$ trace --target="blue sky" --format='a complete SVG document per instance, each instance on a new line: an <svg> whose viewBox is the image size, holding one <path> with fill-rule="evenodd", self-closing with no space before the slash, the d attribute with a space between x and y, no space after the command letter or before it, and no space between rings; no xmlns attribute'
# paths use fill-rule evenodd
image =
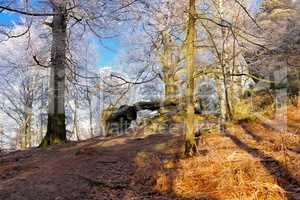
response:
<svg viewBox="0 0 300 200"><path fill-rule="evenodd" d="M119 50L117 50L121 47L120 42L118 38L114 38L112 39L103 39L100 44L100 42L98 42L98 49L100 56L99 62L98 65L99 67L103 67L112 66L117 58L119 54ZM11 13L0 13L0 25L13 25L14 23L18 23L18 22L20 19L18 15Z"/></svg>
<svg viewBox="0 0 300 200"><path fill-rule="evenodd" d="M259 7L261 4L263 0L253 0L251 4L250 9L252 12L257 12L259 8Z"/></svg>
<svg viewBox="0 0 300 200"><path fill-rule="evenodd" d="M19 18L17 17L19 16L11 13L0 13L0 24L3 25L11 25L14 23L12 22L17 22Z"/></svg>
<svg viewBox="0 0 300 200"><path fill-rule="evenodd" d="M117 49L121 48L120 42L118 38L113 38L115 39L108 39L102 42L105 44L103 45L109 48L106 48L100 45L99 47L100 55L100 61L99 66L101 67L110 66L114 64L115 58L116 60L120 51ZM251 12L256 13L258 10L263 0L252 0L250 7Z"/></svg>
<svg viewBox="0 0 300 200"><path fill-rule="evenodd" d="M114 38L112 39L105 39L98 43L99 44L98 48L99 54L100 52L100 57L98 65L100 67L105 67L112 66L115 62L120 52L119 49L122 47L118 38ZM18 21L19 19L18 15L11 13L0 13L0 24L5 25L13 25L13 23ZM253 0L251 4L250 9L254 13L258 11L259 5L261 4L262 0Z"/></svg>
<svg viewBox="0 0 300 200"><path fill-rule="evenodd" d="M119 50L121 46L118 38L112 38L114 39L110 39L102 40L101 43L103 43L98 45L98 49L100 53L100 57L98 65L100 67L105 67L114 65L114 63L116 60L119 54Z"/></svg>

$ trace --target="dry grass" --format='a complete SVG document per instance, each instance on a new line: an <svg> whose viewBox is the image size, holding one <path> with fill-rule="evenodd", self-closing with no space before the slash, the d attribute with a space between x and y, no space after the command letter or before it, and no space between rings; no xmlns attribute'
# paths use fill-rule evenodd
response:
<svg viewBox="0 0 300 200"><path fill-rule="evenodd" d="M288 118L288 122L293 123L297 123L299 126L300 122L300 99L298 105L298 107L294 106L289 106L287 110Z"/></svg>
<svg viewBox="0 0 300 200"><path fill-rule="evenodd" d="M208 196L218 199L267 199L284 199L284 190L280 188L274 179L266 170L261 167L257 161L247 158L247 155L236 153L237 154L227 156L226 159L215 157L212 159L203 160L199 158L181 163L183 169L179 172L179 176L175 179L175 183L173 189L175 193L185 197Z"/></svg>
<svg viewBox="0 0 300 200"><path fill-rule="evenodd" d="M300 196L299 179L300 181L300 154L294 150L300 145L300 135L287 132L281 133L263 126L262 124L255 122L248 122L241 125L237 124L228 125L230 136L218 133L212 134L205 134L200 149L201 155L193 158L186 158L182 157L183 147L183 141L175 141L168 144L159 145L158 151L150 151L143 155L137 156L138 173L137 178L142 175L144 179L150 181L155 191L165 193L172 193L180 197L195 199L244 200L276 200L295 199ZM293 123L300 126L298 122L300 121L299 109L289 107L289 123ZM181 145L180 152L178 157L178 151L174 151L175 145L177 149Z"/></svg>
<svg viewBox="0 0 300 200"><path fill-rule="evenodd" d="M280 187L275 178L261 163L259 159L253 157L246 152L240 149L228 138L221 135L206 136L206 146L200 149L203 150L209 147L209 150L206 155L202 155L194 158L181 158L177 160L171 159L164 159L155 152L138 155L136 162L139 167L139 173L138 177L143 173L143 178L147 177L150 178L153 185L153 189L158 192L164 192L173 193L180 197L193 198L197 198L218 199L223 200L228 199L251 200L257 199L280 200L287 199L284 189Z"/></svg>

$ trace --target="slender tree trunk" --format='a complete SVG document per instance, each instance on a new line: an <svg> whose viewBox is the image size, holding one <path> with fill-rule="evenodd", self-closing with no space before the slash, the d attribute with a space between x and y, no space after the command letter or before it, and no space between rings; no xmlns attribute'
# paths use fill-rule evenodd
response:
<svg viewBox="0 0 300 200"><path fill-rule="evenodd" d="M220 77L218 77L217 80L217 92L219 99L218 97L219 103L219 109L221 120L221 124L224 123L226 116L226 114L225 93L224 85Z"/></svg>
<svg viewBox="0 0 300 200"><path fill-rule="evenodd" d="M94 137L93 122L93 115L92 104L91 99L90 97L88 87L87 89L87 98L89 109L89 118L90 132L90 136L93 137Z"/></svg>
<svg viewBox="0 0 300 200"><path fill-rule="evenodd" d="M43 109L45 108L46 104L46 102L44 98L44 93L45 89L44 87L44 83L42 80L42 96L40 100L40 106L39 121L40 125L39 123L39 136L37 141L39 142L42 141L43 137L45 121L44 118L44 114Z"/></svg>
<svg viewBox="0 0 300 200"><path fill-rule="evenodd" d="M221 62L222 80L224 87L224 91L225 103L226 111L225 115L226 119L232 119L232 113L231 109L230 100L228 89L229 89L228 87L227 80L228 82L227 71L228 63L226 63L227 54L226 49L226 44L228 39L225 34L226 33L226 29L223 27L221 28L221 32L223 43L222 47ZM219 3L220 16L223 20L224 18L224 9L223 0L220 0Z"/></svg>
<svg viewBox="0 0 300 200"><path fill-rule="evenodd" d="M77 140L80 141L80 132L78 124L78 120L77 111L78 103L76 99L75 100L75 107L74 112L73 127L73 133L75 133Z"/></svg>
<svg viewBox="0 0 300 200"><path fill-rule="evenodd" d="M52 38L51 61L50 84L48 101L48 119L47 132L40 146L45 147L49 145L58 144L66 142L66 136L65 113L65 77L66 55L67 33L67 12L64 3L60 3L54 8L54 12L59 14L53 16L52 27Z"/></svg>
<svg viewBox="0 0 300 200"><path fill-rule="evenodd" d="M31 83L32 79L30 79L28 83L24 86L23 91L25 95L24 98L25 98L24 111L24 115L23 113L24 120L22 125L21 126L21 148L24 149L25 149L32 146L32 129L32 119L33 113L32 115L33 103L33 98L34 98L32 82Z"/></svg>
<svg viewBox="0 0 300 200"><path fill-rule="evenodd" d="M43 134L44 120L43 115L41 112L39 117L40 119L40 125L39 129L40 127L39 133L39 137L38 141L41 141L43 138Z"/></svg>
<svg viewBox="0 0 300 200"><path fill-rule="evenodd" d="M24 131L23 129L24 137L24 148L27 148L32 146L31 139L32 134L31 130L32 120L32 113L27 113L29 114L26 114L25 122L24 123Z"/></svg>
<svg viewBox="0 0 300 200"><path fill-rule="evenodd" d="M86 98L88 103L89 111L89 124L90 137L92 138L94 137L93 120L93 115L92 100L90 94L90 92L88 78L84 79L86 80ZM85 50L86 50L85 53L85 74L87 78L88 76L88 56L89 44L88 44Z"/></svg>
<svg viewBox="0 0 300 200"><path fill-rule="evenodd" d="M296 105L298 107L300 107L300 68L298 71L298 82L297 80L298 84L297 88L298 92L298 96L296 98L296 102L297 100Z"/></svg>
<svg viewBox="0 0 300 200"><path fill-rule="evenodd" d="M174 85L175 84L172 78L173 74L173 68L176 66L172 66L172 43L170 35L167 33L162 33L163 40L162 38L163 44L163 53L161 56L161 61L163 69L163 79L165 86L165 99L169 99L172 98L175 92Z"/></svg>
<svg viewBox="0 0 300 200"><path fill-rule="evenodd" d="M232 113L231 109L229 93L228 90L229 88L227 83L228 79L226 74L227 72L226 73L226 68L225 64L222 64L222 77L224 88L225 103L226 107L226 116L225 114L226 119L232 119Z"/></svg>
<svg viewBox="0 0 300 200"><path fill-rule="evenodd" d="M299 90L298 93L297 103L296 106L299 107L300 107L300 89L297 90Z"/></svg>
<svg viewBox="0 0 300 200"><path fill-rule="evenodd" d="M1 152L1 151L4 147L4 142L3 137L4 139L3 135L4 137L4 131L2 126L0 123L0 154Z"/></svg>
<svg viewBox="0 0 300 200"><path fill-rule="evenodd" d="M196 16L195 18L196 12L196 0L190 0L189 3L189 17L187 31L186 47L187 65L187 81L186 104L186 129L185 150L185 154L188 156L192 156L196 154L197 150L195 138L194 115L194 89L195 85L194 81L195 61L195 50L196 28Z"/></svg>

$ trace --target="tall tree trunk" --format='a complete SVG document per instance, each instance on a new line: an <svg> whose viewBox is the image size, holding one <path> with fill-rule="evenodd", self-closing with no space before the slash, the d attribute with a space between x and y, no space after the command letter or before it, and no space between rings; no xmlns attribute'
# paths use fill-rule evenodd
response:
<svg viewBox="0 0 300 200"><path fill-rule="evenodd" d="M186 47L187 67L187 81L186 104L186 129L185 150L185 154L188 156L192 156L196 154L197 150L195 138L194 115L194 90L195 84L194 80L195 62L195 50L196 28L196 0L190 0L189 3L189 15L187 31Z"/></svg>
<svg viewBox="0 0 300 200"><path fill-rule="evenodd" d="M67 33L67 13L65 3L58 3L58 5L54 8L54 12L59 14L53 16L52 26L52 36L51 61L50 84L48 101L48 123L46 136L44 137L40 146L45 147L49 145L58 144L66 142L66 136L65 113L65 77L66 55Z"/></svg>

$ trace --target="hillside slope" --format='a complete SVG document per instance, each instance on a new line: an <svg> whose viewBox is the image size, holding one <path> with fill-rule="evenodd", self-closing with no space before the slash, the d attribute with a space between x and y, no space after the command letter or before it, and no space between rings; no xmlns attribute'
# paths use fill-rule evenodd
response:
<svg viewBox="0 0 300 200"><path fill-rule="evenodd" d="M42 149L34 149L9 153L0 157L0 200L74 200L78 199L97 200L119 199L123 200L144 199L208 199L212 200L237 199L244 200L257 199L278 200L282 199L299 200L300 196L300 136L298 132L281 134L259 122L233 124L227 128L224 133L214 133L204 134L199 148L200 156L193 158L183 158L183 137L180 130L175 131L171 134L157 134L144 137L126 136L111 138L96 138L85 141L57 146L46 150ZM293 128L298 130L300 126L296 118L293 122Z"/></svg>

